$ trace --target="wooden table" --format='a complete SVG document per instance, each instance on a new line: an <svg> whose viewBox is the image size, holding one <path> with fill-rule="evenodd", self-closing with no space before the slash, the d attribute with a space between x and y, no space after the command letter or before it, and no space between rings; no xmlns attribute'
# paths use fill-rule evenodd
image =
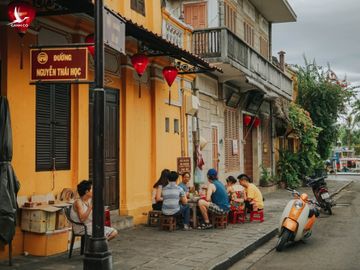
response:
<svg viewBox="0 0 360 270"><path fill-rule="evenodd" d="M198 202L199 198L191 198L193 199L189 199L188 202L189 206L192 210L192 220L193 220L192 224L194 229L198 228L197 227L197 210Z"/></svg>

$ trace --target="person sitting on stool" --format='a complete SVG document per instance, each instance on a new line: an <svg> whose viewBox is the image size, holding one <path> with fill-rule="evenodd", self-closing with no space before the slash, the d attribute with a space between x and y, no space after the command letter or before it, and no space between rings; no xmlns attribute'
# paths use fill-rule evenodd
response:
<svg viewBox="0 0 360 270"><path fill-rule="evenodd" d="M240 174L237 178L239 181L240 185L244 187L245 189L246 194L246 198L245 203L246 209L250 209L250 211L258 211L263 209L264 208L263 197L261 191L252 183L250 183L250 177L245 174Z"/></svg>

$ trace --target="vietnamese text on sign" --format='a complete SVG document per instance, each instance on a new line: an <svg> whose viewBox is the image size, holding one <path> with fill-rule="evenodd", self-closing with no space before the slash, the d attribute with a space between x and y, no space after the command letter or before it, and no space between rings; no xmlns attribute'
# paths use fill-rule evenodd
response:
<svg viewBox="0 0 360 270"><path fill-rule="evenodd" d="M51 81L82 81L87 80L88 60L88 55L87 48L48 48L46 49L31 49L30 55L31 71L31 81L40 81L44 82Z"/></svg>

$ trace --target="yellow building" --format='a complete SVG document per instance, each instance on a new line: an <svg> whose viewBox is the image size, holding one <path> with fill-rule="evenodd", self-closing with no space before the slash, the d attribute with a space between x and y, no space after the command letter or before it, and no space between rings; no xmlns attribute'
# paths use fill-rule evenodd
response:
<svg viewBox="0 0 360 270"><path fill-rule="evenodd" d="M169 88L162 75L162 69L178 61L191 63L197 69L213 69L207 62L189 52L191 41L191 29L172 17L161 8L161 1L121 1L109 0L104 3L111 9L126 19L126 56L106 47L105 64L106 110L105 131L105 203L122 216L132 216L135 223L145 222L145 214L151 207L151 190L162 169L167 168L177 171L177 157L189 156L187 141L187 110L186 97L191 95L191 84L195 76L188 71L178 75L171 88L171 103L169 104ZM64 188L76 189L77 182L91 177L92 167L91 139L92 129L91 121L92 99L91 84L30 84L30 51L29 46L67 44L83 42L85 37L93 31L92 5L85 1L78 0L75 4L70 1L62 1L56 11L39 6L35 7L38 15L23 39L23 69L20 69L20 40L16 30L7 25L0 26L1 95L8 98L10 106L13 134L13 145L14 151L12 163L21 184L19 195L30 197L34 195L51 193L58 197ZM141 78L136 74L129 57L139 52L152 56L147 69ZM172 37L162 37L162 29L165 25L174 26L182 31L181 43L168 42ZM19 254L23 252L22 232L18 227L14 242L14 253ZM93 58L89 56L88 78L92 81L94 74ZM1 10L7 9L7 1L1 1ZM0 248L0 257L6 257L6 252Z"/></svg>

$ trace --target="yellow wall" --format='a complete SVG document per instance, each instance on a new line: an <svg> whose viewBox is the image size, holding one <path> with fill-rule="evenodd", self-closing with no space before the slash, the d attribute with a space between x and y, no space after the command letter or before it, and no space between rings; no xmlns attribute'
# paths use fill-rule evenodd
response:
<svg viewBox="0 0 360 270"><path fill-rule="evenodd" d="M161 72L162 68L170 64L167 57L152 58L153 69L157 69L160 75L156 75L148 69L148 81L142 84L142 97L138 98L138 89L137 78L131 65L128 65L128 56L121 56L122 65L121 77L111 76L111 82L109 86L120 90L120 146L119 163L120 173L119 177L120 185L120 213L134 215L136 223L151 206L151 194L152 186L164 168L176 170L177 157L181 157L181 149L183 149L183 154L187 155L187 136L185 110L177 106L170 106L166 103L168 99L168 86L162 77ZM36 106L35 101L36 95L35 86L29 84L29 52L28 48L30 44L36 44L37 37L33 34L27 33L24 38L24 70L19 70L19 46L13 46L19 43L18 35L12 28L6 28L6 35L3 40L7 41L8 51L2 49L7 47L2 45L1 56L6 66L8 75L4 82L3 92L7 95L11 109L14 147L13 165L21 183L20 195L30 196L34 194L43 194L51 192L56 195L60 193L63 188L71 188L75 189L78 182L88 178L89 168L88 160L89 150L89 128L88 124L89 114L89 93L87 84L73 85L71 93L71 170L56 171L53 175L51 171L35 172L36 135L35 110ZM161 29L161 16L152 16L141 18L130 9L130 1L108 1L124 15L140 23L141 19L150 30L160 33ZM180 75L171 87L172 101L179 101L179 88L185 88ZM153 14L154 9L160 10L160 1L148 1L146 14ZM179 120L181 134L174 133L174 118ZM165 133L165 116L170 118L170 133ZM127 50L133 51L137 48L131 44L127 44ZM93 69L89 73L92 80ZM187 76L188 81L194 76ZM67 19L67 24L73 23ZM89 26L84 24L85 30ZM186 89L186 96L190 90ZM53 189L53 178L55 185Z"/></svg>
<svg viewBox="0 0 360 270"><path fill-rule="evenodd" d="M106 0L105 5L113 10L117 11L119 13L127 19L129 19L138 24L143 26L151 31L161 35L162 18L161 15L161 1L156 1L152 0L148 1L145 1L145 16L131 9L131 1L107 0Z"/></svg>

